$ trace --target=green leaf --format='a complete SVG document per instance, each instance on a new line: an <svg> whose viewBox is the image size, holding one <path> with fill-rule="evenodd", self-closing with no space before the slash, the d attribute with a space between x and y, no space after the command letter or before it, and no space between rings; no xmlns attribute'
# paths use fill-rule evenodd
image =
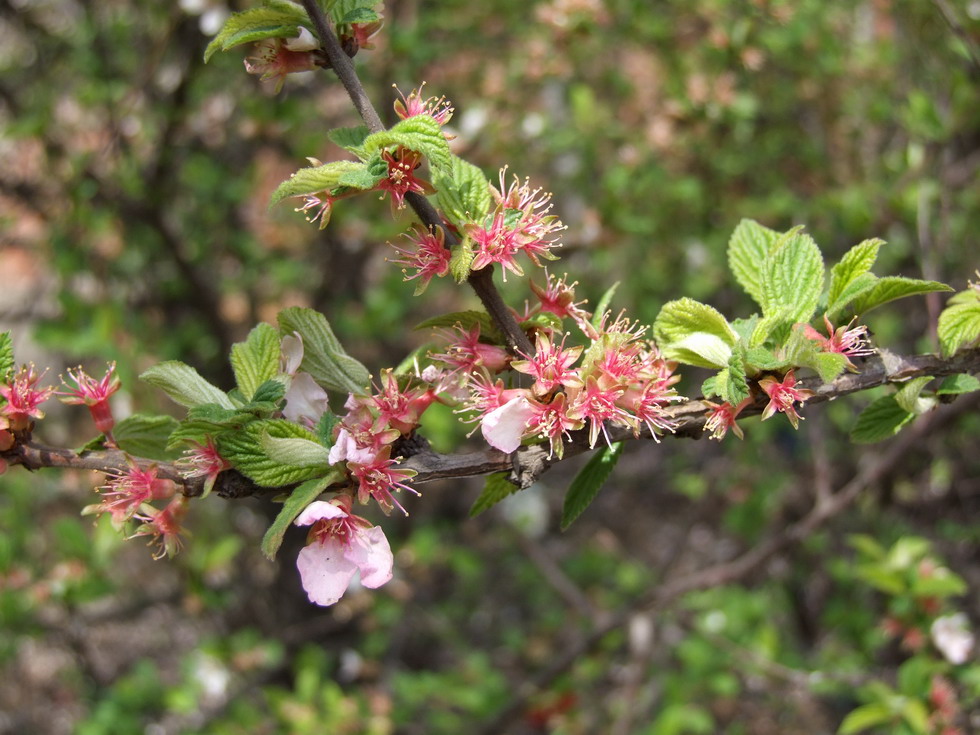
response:
<svg viewBox="0 0 980 735"><path fill-rule="evenodd" d="M822 293L824 278L824 264L819 248L810 236L795 228L780 237L773 246L765 262L761 279L763 317L778 315L791 326L796 323L810 321Z"/></svg>
<svg viewBox="0 0 980 735"><path fill-rule="evenodd" d="M370 174L367 163L350 161L336 161L318 166L301 168L280 184L271 196L270 207L288 197L327 192L332 192L340 186L369 189L382 178ZM366 186L358 186L358 182ZM369 178L372 183L368 184Z"/></svg>
<svg viewBox="0 0 980 735"><path fill-rule="evenodd" d="M414 327L415 331L433 328L452 328L458 325L469 332L474 326L479 326L481 338L485 339L494 344L503 344L503 337L494 325L489 315L485 311L471 310L440 315L426 320Z"/></svg>
<svg viewBox="0 0 980 735"><path fill-rule="evenodd" d="M835 302L830 303L826 311L827 318L834 322L839 321L842 314L846 314L848 304L861 298L872 291L875 287L879 279L871 273L865 273L857 277L845 287ZM856 316L851 309L851 316Z"/></svg>
<svg viewBox="0 0 980 735"><path fill-rule="evenodd" d="M953 289L943 283L900 277L884 277L878 279L872 288L854 301L852 308L855 314L863 314L890 301L909 296L933 292L952 291Z"/></svg>
<svg viewBox="0 0 980 735"><path fill-rule="evenodd" d="M832 381L845 370L848 362L845 355L838 353L821 351L816 342L808 338L802 325L793 331L784 347L784 356L792 366L809 368L817 372L823 382L828 383Z"/></svg>
<svg viewBox="0 0 980 735"><path fill-rule="evenodd" d="M170 449L168 443L171 433L179 427L177 420L169 416L153 416L138 414L133 414L115 424L112 434L118 447L131 455L164 461L176 459L181 454Z"/></svg>
<svg viewBox="0 0 980 735"><path fill-rule="evenodd" d="M257 387L247 408L253 411L263 411L270 407L273 411L278 407L278 403L282 400L286 391L286 385L278 379L273 378L265 381Z"/></svg>
<svg viewBox="0 0 980 735"><path fill-rule="evenodd" d="M150 368L141 375L140 379L163 390L176 403L189 408L211 404L215 404L226 409L235 409L234 405L226 393L205 380L194 368L179 361L166 361Z"/></svg>
<svg viewBox="0 0 980 735"><path fill-rule="evenodd" d="M911 594L917 597L946 597L963 595L969 590L968 586L962 578L945 567L938 567L928 576L922 576L916 577L911 587Z"/></svg>
<svg viewBox="0 0 980 735"><path fill-rule="evenodd" d="M540 312L519 323L520 328L525 331L533 329L550 330L561 334L564 330L564 324L560 316L550 312Z"/></svg>
<svg viewBox="0 0 980 735"><path fill-rule="evenodd" d="M263 445L263 440L300 438L316 443L316 435L299 425L282 419L269 419L251 422L243 430L218 436L218 447L220 454L242 473L262 487L282 487L305 481L322 474L326 469L322 466L294 466L270 457Z"/></svg>
<svg viewBox="0 0 980 735"><path fill-rule="evenodd" d="M0 380L5 379L8 374L14 369L15 363L11 335L9 331L0 333Z"/></svg>
<svg viewBox="0 0 980 735"><path fill-rule="evenodd" d="M914 418L914 414L907 411L898 404L894 396L885 396L876 400L866 407L858 417L850 433L851 441L858 443L874 443L888 438L896 434L906 424Z"/></svg>
<svg viewBox="0 0 980 735"><path fill-rule="evenodd" d="M947 377L940 386L936 393L939 395L958 395L980 390L980 379L968 374L958 374Z"/></svg>
<svg viewBox="0 0 980 735"><path fill-rule="evenodd" d="M311 503L328 487L341 479L343 474L338 468L330 471L326 476L308 480L292 491L287 498L283 507L265 534L261 543L261 548L266 557L273 561L288 528L304 509Z"/></svg>
<svg viewBox="0 0 980 735"><path fill-rule="evenodd" d="M719 373L719 379L716 385L718 393L724 401L736 406L744 400L749 397L750 393L746 378L743 358L739 351L735 351L729 360L727 369ZM724 379L721 378L724 373Z"/></svg>
<svg viewBox="0 0 980 735"><path fill-rule="evenodd" d="M269 458L280 463L296 467L319 467L326 469L329 465L329 450L317 441L306 438L276 438L267 433L260 433L259 442L262 449Z"/></svg>
<svg viewBox="0 0 980 735"><path fill-rule="evenodd" d="M450 263L450 272L457 284L462 284L468 279L470 272L470 267L475 257L471 238L465 234L460 243L453 248Z"/></svg>
<svg viewBox="0 0 980 735"><path fill-rule="evenodd" d="M893 715L890 709L884 704L876 702L861 706L849 713L844 719L838 731L838 735L853 735L877 726L892 722Z"/></svg>
<svg viewBox="0 0 980 735"><path fill-rule="evenodd" d="M369 23L379 20L381 16L375 9L381 0L328 0L326 4L330 18L336 25L343 25L353 23Z"/></svg>
<svg viewBox="0 0 980 735"><path fill-rule="evenodd" d="M572 482L565 496L562 513L561 530L566 530L592 502L612 471L616 464L624 446L623 442L617 442L611 446L601 446Z"/></svg>
<svg viewBox="0 0 980 735"><path fill-rule="evenodd" d="M943 356L948 357L956 353L960 348L977 342L980 338L980 294L975 299L967 302L959 298L959 302L946 307L941 313L938 320L938 334ZM954 300L965 294L968 298L972 290L955 295Z"/></svg>
<svg viewBox="0 0 980 735"><path fill-rule="evenodd" d="M261 323L250 332L245 342L235 343L231 349L230 360L238 387L247 400L251 400L259 386L273 378L278 372L280 353L280 340L277 330L269 324Z"/></svg>
<svg viewBox="0 0 980 735"><path fill-rule="evenodd" d="M879 239L868 239L853 247L843 256L840 262L832 267L828 297L829 310L833 308L835 304L841 297L847 287L857 279L868 274L877 258L878 252L884 241Z"/></svg>
<svg viewBox="0 0 980 735"><path fill-rule="evenodd" d="M492 202L488 180L479 168L458 157L453 156L448 170L435 172L433 179L433 184L437 190L436 195L436 204L449 219L460 228L469 223L482 220L488 213Z"/></svg>
<svg viewBox="0 0 980 735"><path fill-rule="evenodd" d="M369 130L366 125L362 125L354 127L346 127L330 130L327 134L328 139L340 147L355 153L362 148L364 140L369 136Z"/></svg>
<svg viewBox="0 0 980 735"><path fill-rule="evenodd" d="M325 316L312 309L297 307L291 307L279 312L278 320L282 335L298 333L303 340L304 354L300 369L309 373L317 383L327 389L347 393L363 394L370 383L370 374L364 366L345 352L333 332Z"/></svg>
<svg viewBox="0 0 980 735"><path fill-rule="evenodd" d="M316 434L320 443L324 446L331 447L334 443L334 429L340 420L333 412L327 409L321 417L316 427Z"/></svg>
<svg viewBox="0 0 980 735"><path fill-rule="evenodd" d="M905 701L902 711L902 717L909 726L919 735L928 735L931 731L928 709L923 701L917 698L909 698Z"/></svg>
<svg viewBox="0 0 980 735"><path fill-rule="evenodd" d="M481 494L470 509L469 515L472 519L492 507L508 496L522 489L508 480L508 473L496 473L488 476Z"/></svg>
<svg viewBox="0 0 980 735"><path fill-rule="evenodd" d="M232 14L226 21L224 26L206 48L204 56L205 63L218 51L225 51L240 45L269 38L292 38L298 36L300 26L312 26L304 9L298 5L280 0L269 0L262 6Z"/></svg>
<svg viewBox="0 0 980 735"><path fill-rule="evenodd" d="M771 248L779 237L779 233L769 229L750 219L743 219L738 225L730 238L728 246L728 256L729 266L737 281L745 290L761 307L763 303L763 292L762 285L764 264Z"/></svg>
<svg viewBox="0 0 980 735"><path fill-rule="evenodd" d="M689 298L669 302L663 306L653 325L654 338L668 359L702 367L717 368L726 366L737 337L723 316L713 308Z"/></svg>
<svg viewBox="0 0 980 735"><path fill-rule="evenodd" d="M432 169L441 173L452 174L452 156L446 139L438 122L429 115L417 115L401 121L389 129L368 136L363 143L362 148L368 155L390 146L400 146L422 154L427 158Z"/></svg>
<svg viewBox="0 0 980 735"><path fill-rule="evenodd" d="M592 325L594 328L598 329L602 321L603 316L609 305L620 283L618 280L604 292L599 301L593 314Z"/></svg>
<svg viewBox="0 0 980 735"><path fill-rule="evenodd" d="M902 409L916 415L920 415L935 407L937 400L933 397L924 398L920 396L924 387L935 378L931 376L921 376L905 382L895 395L895 400Z"/></svg>

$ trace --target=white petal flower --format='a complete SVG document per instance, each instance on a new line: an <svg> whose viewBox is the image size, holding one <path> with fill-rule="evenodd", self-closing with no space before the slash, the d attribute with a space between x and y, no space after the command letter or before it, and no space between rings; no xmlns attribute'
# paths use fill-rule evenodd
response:
<svg viewBox="0 0 980 735"><path fill-rule="evenodd" d="M968 659L975 643L974 635L970 630L967 616L962 612L937 618L933 623L930 630L932 639L936 647L949 662L955 665L964 664Z"/></svg>
<svg viewBox="0 0 980 735"><path fill-rule="evenodd" d="M492 446L501 451L508 453L515 451L520 445L524 430L528 422L534 416L534 409L524 396L517 396L484 416L481 423L481 428L484 439Z"/></svg>

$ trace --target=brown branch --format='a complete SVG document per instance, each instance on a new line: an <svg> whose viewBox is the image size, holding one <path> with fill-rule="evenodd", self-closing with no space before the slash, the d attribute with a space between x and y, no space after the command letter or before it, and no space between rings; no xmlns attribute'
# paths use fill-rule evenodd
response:
<svg viewBox="0 0 980 735"><path fill-rule="evenodd" d="M312 21L323 50L361 118L372 133L383 131L385 127L358 77L354 66L315 0L302 0L303 5ZM533 354L533 345L518 324L513 314L503 301L493 282L493 266L488 266L470 273L468 281L494 323L505 336L510 350L528 355ZM430 228L438 226L446 230L442 217L426 198L416 193L407 193L406 200L423 224ZM447 229L445 242L448 249L458 244L458 239Z"/></svg>
<svg viewBox="0 0 980 735"><path fill-rule="evenodd" d="M842 396L887 384L900 384L915 377L930 376L938 378L961 373L980 373L980 348L973 348L946 359L933 355L901 356L882 350L880 355L868 361L860 373L847 373L828 384L820 384L816 377L801 381L815 392L806 405L832 400ZM491 448L469 453L441 454L424 449L408 458L402 465L418 472L412 483L417 484L442 479L484 475L499 472L508 472L512 481L522 487L528 486L560 459L549 455L544 444L522 447L510 455ZM94 451L77 454L71 450L48 447L29 439L0 454L8 463L22 465L32 470L48 467L116 472L126 467L125 455L117 450ZM675 438L701 438L708 407L703 400L693 400L670 408L666 412L676 423ZM253 484L236 472L230 471L219 475L216 491L223 497L236 498L257 494L280 493L291 488L263 488ZM564 457L574 456L590 450L587 431L574 432L572 440L565 445ZM628 427L607 427L612 442L652 438L647 431L635 435ZM142 465L155 464L162 476L179 479L179 471L173 464L139 459ZM740 418L761 414L767 402L765 395L759 395L753 404L741 411ZM202 480L183 481L185 495L194 496L201 494Z"/></svg>

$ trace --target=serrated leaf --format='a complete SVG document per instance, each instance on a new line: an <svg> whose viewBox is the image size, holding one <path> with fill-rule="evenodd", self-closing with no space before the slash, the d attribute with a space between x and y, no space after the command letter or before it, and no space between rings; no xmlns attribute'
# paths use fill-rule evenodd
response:
<svg viewBox="0 0 980 735"><path fill-rule="evenodd" d="M951 306L947 306L941 313L938 320L938 335L943 356L948 357L953 355L961 348L974 343L980 340L980 300L956 303ZM968 297L970 292L965 292ZM957 294L958 298L963 294Z"/></svg>
<svg viewBox="0 0 980 735"><path fill-rule="evenodd" d="M269 419L251 422L243 430L218 436L218 452L238 470L259 485L265 487L282 487L305 481L325 472L323 466L308 466L300 467L286 464L270 457L264 448L262 442L264 436L281 439L299 438L315 441L316 435L295 423L280 419Z"/></svg>
<svg viewBox="0 0 980 735"><path fill-rule="evenodd" d="M838 321L841 315L846 313L848 304L861 298L873 290L879 279L871 273L866 273L857 277L848 284L839 295L836 301L830 303L825 314L832 321Z"/></svg>
<svg viewBox="0 0 980 735"><path fill-rule="evenodd" d="M465 224L482 220L490 210L492 200L488 181L481 169L458 157L453 156L448 170L435 172L433 179L433 184L437 190L436 195L436 205L460 230Z"/></svg>
<svg viewBox="0 0 980 735"><path fill-rule="evenodd" d="M262 6L235 13L228 17L223 27L206 48L204 56L205 63L218 51L225 51L240 45L270 38L290 38L298 36L301 25L312 26L304 9L298 5L280 0L270 0Z"/></svg>
<svg viewBox="0 0 980 735"><path fill-rule="evenodd" d="M259 436L259 443L266 455L271 459L277 462L296 467L320 467L325 469L329 464L328 460L329 450L317 441L307 438L278 438L262 432Z"/></svg>
<svg viewBox="0 0 980 735"><path fill-rule="evenodd" d="M618 280L604 292L596 306L591 323L594 328L599 329L604 315L620 283Z"/></svg>
<svg viewBox="0 0 980 735"><path fill-rule="evenodd" d="M347 25L357 23L371 23L378 19L378 14L369 9L364 7L359 7L347 13L337 21L338 25Z"/></svg>
<svg viewBox="0 0 980 735"><path fill-rule="evenodd" d="M414 327L415 331L433 328L452 328L458 325L469 332L474 326L479 326L481 337L493 344L500 344L504 341L502 336L494 325L489 315L485 311L471 310L440 315L426 320Z"/></svg>
<svg viewBox="0 0 980 735"><path fill-rule="evenodd" d="M864 731L893 721L893 712L883 704L875 702L861 706L849 713L842 722L838 731L838 735L854 735Z"/></svg>
<svg viewBox="0 0 980 735"><path fill-rule="evenodd" d="M304 353L300 369L310 374L317 383L329 390L359 394L366 391L370 381L370 374L364 366L345 352L333 332L325 316L312 309L297 307L291 307L279 312L278 320L282 335L299 333L303 341Z"/></svg>
<svg viewBox="0 0 980 735"><path fill-rule="evenodd" d="M851 442L860 443L874 443L888 438L895 435L906 424L914 418L914 414L907 411L900 406L893 396L885 396L876 400L866 407L858 417L850 433Z"/></svg>
<svg viewBox="0 0 980 735"><path fill-rule="evenodd" d="M719 378L718 391L721 398L733 406L737 406L751 394L746 379L746 375L743 358L739 351L734 351L728 362L728 368L724 371L725 375L724 384Z"/></svg>
<svg viewBox="0 0 980 735"><path fill-rule="evenodd" d="M3 380L15 368L15 361L11 335L9 331L0 333L0 380Z"/></svg>
<svg viewBox="0 0 980 735"><path fill-rule="evenodd" d="M153 416L138 414L133 414L115 424L112 431L113 438L119 448L131 455L164 461L174 460L180 454L169 448L169 438L172 432L178 428L179 424L177 420L169 416Z"/></svg>
<svg viewBox="0 0 980 735"><path fill-rule="evenodd" d="M763 318L780 314L782 319L792 324L810 321L822 293L824 280L824 264L819 248L810 236L794 228L778 239L765 261L761 277Z"/></svg>
<svg viewBox="0 0 980 735"><path fill-rule="evenodd" d="M653 326L654 337L664 354L669 359L703 367L724 367L727 363L732 347L737 342L737 337L723 316L713 308L689 298L669 302L662 307Z"/></svg>
<svg viewBox="0 0 980 735"><path fill-rule="evenodd" d="M333 190L342 185L341 180L347 175L355 177L361 172L367 172L367 163L352 161L335 161L323 165L301 168L280 184L273 193L270 200L270 207L291 196L300 196Z"/></svg>
<svg viewBox="0 0 980 735"><path fill-rule="evenodd" d="M924 413L934 407L936 402L936 398L922 398L921 393L924 387L935 378L931 376L921 376L905 382L895 395L895 399L899 406L904 410L917 415Z"/></svg>
<svg viewBox="0 0 980 735"><path fill-rule="evenodd" d="M884 241L876 238L866 240L851 248L831 270L831 275L828 296L828 304L831 309L841 297L847 287L858 278L868 274L877 258L878 252Z"/></svg>
<svg viewBox="0 0 980 735"><path fill-rule="evenodd" d="M818 352L814 356L810 364L805 365L816 371L821 380L825 383L830 383L846 370L848 361L847 357L843 354L830 352Z"/></svg>
<svg viewBox="0 0 980 735"><path fill-rule="evenodd" d="M624 442L618 442L608 446L601 446L573 480L567 492L564 500L560 527L562 531L566 530L582 513L592 502L614 468L623 450Z"/></svg>
<svg viewBox="0 0 980 735"><path fill-rule="evenodd" d="M761 307L763 303L762 276L765 261L772 246L778 239L779 233L769 229L750 219L743 219L738 225L730 238L728 246L728 260L730 269L738 282L745 290Z"/></svg>
<svg viewBox="0 0 980 735"><path fill-rule="evenodd" d="M852 307L855 314L863 314L870 310L896 299L909 296L933 292L952 291L953 289L943 283L900 277L883 277L876 280L874 287L855 300Z"/></svg>
<svg viewBox="0 0 980 735"><path fill-rule="evenodd" d="M230 360L239 390L247 400L252 400L258 387L275 376L278 372L280 353L280 340L277 330L269 324L261 323L250 332L246 341L234 344L231 349Z"/></svg>
<svg viewBox="0 0 980 735"><path fill-rule="evenodd" d="M517 492L522 488L508 481L508 473L496 473L488 476L481 494L470 509L469 514L471 518L475 517L492 507L510 495Z"/></svg>
<svg viewBox="0 0 980 735"><path fill-rule="evenodd" d="M362 149L369 154L391 146L400 146L418 152L425 156L433 170L450 174L452 169L452 158L448 144L439 123L429 115L417 115L401 121L390 129L369 135L362 144Z"/></svg>
<svg viewBox="0 0 980 735"><path fill-rule="evenodd" d="M327 487L341 479L342 473L339 469L329 470L325 476L308 480L295 489L290 493L278 515L266 532L261 543L261 548L266 557L273 561L282 542L286 532L303 510L319 496Z"/></svg>
<svg viewBox="0 0 980 735"><path fill-rule="evenodd" d="M215 404L226 409L236 408L226 393L205 380L194 368L179 361L166 361L150 368L140 375L140 379L163 390L176 403L189 408L211 404Z"/></svg>
<svg viewBox="0 0 980 735"><path fill-rule="evenodd" d="M761 347L753 347L745 350L745 362L747 366L755 371L770 371L781 370L786 367L789 367L791 363L783 358L777 358L772 350L759 346Z"/></svg>
<svg viewBox="0 0 980 735"><path fill-rule="evenodd" d="M958 374L947 377L940 386L936 393L939 395L958 395L980 390L980 379L968 374Z"/></svg>
<svg viewBox="0 0 980 735"><path fill-rule="evenodd" d="M325 446L330 448L334 443L334 430L340 419L331 411L328 408L322 415L316 427L315 432L320 443Z"/></svg>
<svg viewBox="0 0 980 735"><path fill-rule="evenodd" d="M369 130L365 124L359 126L338 128L330 130L327 134L328 139L340 147L355 153L362 148L363 143L369 134Z"/></svg>
<svg viewBox="0 0 980 735"><path fill-rule="evenodd" d="M701 393L704 398L709 399L720 394L717 387L719 382L718 375L716 374L704 380L701 387ZM727 375L725 379L727 381Z"/></svg>
<svg viewBox="0 0 980 735"><path fill-rule="evenodd" d="M369 23L379 20L381 16L375 9L381 0L330 0L327 4L330 18L335 24L340 25L355 23Z"/></svg>
<svg viewBox="0 0 980 735"><path fill-rule="evenodd" d="M783 348L783 354L790 365L812 369L817 372L823 382L828 383L832 381L846 369L848 362L846 355L838 353L821 351L817 343L807 337L804 329L799 325L792 333Z"/></svg>
<svg viewBox="0 0 980 735"><path fill-rule="evenodd" d="M373 189L379 182L387 176L387 167L385 166L383 170L379 170L372 160L363 167L356 169L352 169L342 174L338 180L339 187L346 187L365 191Z"/></svg>
<svg viewBox="0 0 980 735"><path fill-rule="evenodd" d="M471 238L465 234L459 244L452 248L452 253L450 263L450 272L457 284L462 284L467 280L470 274L470 267L475 257Z"/></svg>
<svg viewBox="0 0 980 735"><path fill-rule="evenodd" d="M283 400L286 390L286 385L279 379L274 378L265 381L256 388L251 400L247 407L253 411L263 411L270 406L274 411L279 401Z"/></svg>

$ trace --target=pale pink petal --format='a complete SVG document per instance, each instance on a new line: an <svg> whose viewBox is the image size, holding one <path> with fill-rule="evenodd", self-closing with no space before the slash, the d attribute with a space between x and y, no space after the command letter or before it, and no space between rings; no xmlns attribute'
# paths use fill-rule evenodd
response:
<svg viewBox="0 0 980 735"><path fill-rule="evenodd" d="M337 602L346 590L357 568L356 564L346 557L344 545L335 538L329 538L322 542L317 541L303 548L297 558L297 567L301 577L302 585L311 602L323 606L331 605Z"/></svg>
<svg viewBox="0 0 980 735"><path fill-rule="evenodd" d="M301 418L306 418L315 424L328 408L328 394L313 379L308 373L300 372L293 377L291 384L285 395L286 404L283 413L285 419L299 423Z"/></svg>
<svg viewBox="0 0 980 735"><path fill-rule="evenodd" d="M323 519L331 519L347 517L347 513L336 505L325 501L314 501L307 506L299 515L293 523L298 526L306 526L311 525L317 521Z"/></svg>
<svg viewBox="0 0 980 735"><path fill-rule="evenodd" d="M484 416L481 423L482 434L487 442L498 450L508 453L515 451L520 445L522 436L527 423L533 416L535 412L533 407L523 395L514 398Z"/></svg>
<svg viewBox="0 0 980 735"><path fill-rule="evenodd" d="M315 50L319 48L319 43L308 29L301 26L297 37L286 40L285 47L291 51L298 52L306 52Z"/></svg>
<svg viewBox="0 0 980 735"><path fill-rule="evenodd" d="M388 582L392 578L393 556L388 542L381 527L376 526L363 530L354 536L350 547L346 553L347 559L354 563L360 571L361 585L370 588L377 588Z"/></svg>
<svg viewBox="0 0 980 735"><path fill-rule="evenodd" d="M299 368L303 358L304 352L303 343L301 338L297 332L292 335L288 335L282 338L281 343L281 351L284 363L283 372L289 375L294 375Z"/></svg>

